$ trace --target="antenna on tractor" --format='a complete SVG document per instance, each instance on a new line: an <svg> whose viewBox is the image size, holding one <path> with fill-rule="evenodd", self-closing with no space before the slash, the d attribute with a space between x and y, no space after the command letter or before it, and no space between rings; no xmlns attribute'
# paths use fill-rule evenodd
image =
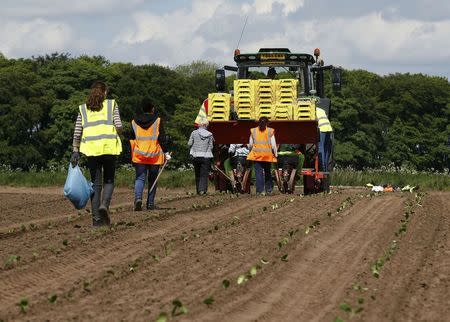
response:
<svg viewBox="0 0 450 322"><path fill-rule="evenodd" d="M246 19L244 25L242 29L240 37L238 42L236 48L239 48L239 45L243 35L248 19L248 15L247 14Z"/></svg>

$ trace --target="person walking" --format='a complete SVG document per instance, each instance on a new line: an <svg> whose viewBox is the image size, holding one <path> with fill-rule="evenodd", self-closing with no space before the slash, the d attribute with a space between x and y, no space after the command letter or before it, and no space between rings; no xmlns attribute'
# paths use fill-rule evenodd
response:
<svg viewBox="0 0 450 322"><path fill-rule="evenodd" d="M246 160L253 161L255 170L256 184L256 193L259 194L272 193L273 187L271 172L271 165L273 162L277 162L277 149L274 129L267 127L268 119L267 117L260 117L258 127L253 128L252 127L248 145L250 151Z"/></svg>
<svg viewBox="0 0 450 322"><path fill-rule="evenodd" d="M72 166L78 164L80 156L80 152L87 156L87 162L94 191L91 197L91 201L93 224L94 227L110 225L109 208L114 188L116 161L117 155L121 154L122 148L121 141L119 135L122 130L122 125L118 107L114 99L106 99L108 90L107 85L103 82L97 81L91 86L91 91L87 99L86 103L79 106L79 113L76 120L73 138L73 151L71 159Z"/></svg>
<svg viewBox="0 0 450 322"><path fill-rule="evenodd" d="M156 181L161 165L169 161L171 157L167 147L167 139L164 129L163 124L153 103L149 98L143 98L141 106L142 112L136 115L132 122L132 126L134 138L130 140L132 160L136 172L134 193L135 191L134 211L142 211L142 206L143 192L147 175L148 177L148 189L146 206L147 210L151 210L156 209L155 203L156 187Z"/></svg>
<svg viewBox="0 0 450 322"><path fill-rule="evenodd" d="M320 170L327 172L328 170L329 159L332 151L332 136L333 130L330 122L325 111L321 107L316 107L316 118L318 122L318 125L320 133L320 140L318 146L319 157L320 163Z"/></svg>
<svg viewBox="0 0 450 322"><path fill-rule="evenodd" d="M196 186L197 194L204 194L207 192L208 184L208 177L212 159L214 158L212 152L214 140L212 133L207 130L208 124L208 120L204 119L198 124L199 127L191 133L188 143L190 150L190 154L193 158L193 162L195 174Z"/></svg>

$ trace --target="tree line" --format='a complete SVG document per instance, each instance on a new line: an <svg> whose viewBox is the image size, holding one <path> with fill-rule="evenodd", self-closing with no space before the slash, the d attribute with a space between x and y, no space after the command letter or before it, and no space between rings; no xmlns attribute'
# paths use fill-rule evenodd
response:
<svg viewBox="0 0 450 322"><path fill-rule="evenodd" d="M128 63L112 63L101 56L82 56L73 58L68 54L54 54L23 59L8 59L0 53L0 163L15 169L43 168L69 163L73 129L79 105L85 101L94 80L104 80L109 86L109 97L115 98L118 102L124 127L123 141L124 151L118 161L123 164L130 162L128 138L131 132L130 121L138 110L141 99L146 95L154 101L170 136L174 153L173 165L178 166L188 163L188 148L186 143L193 126L193 122L201 104L207 94L214 91L214 70L218 67L214 63L199 61L171 68L157 65L135 65ZM407 167L420 170L442 170L449 167L450 109L450 84L447 79L419 74L397 74L382 76L362 70L344 70L342 91L333 94L329 81L326 90L327 96L332 98L331 121L335 131L335 159L338 166L359 169L384 166ZM227 83L232 86L231 78Z"/></svg>

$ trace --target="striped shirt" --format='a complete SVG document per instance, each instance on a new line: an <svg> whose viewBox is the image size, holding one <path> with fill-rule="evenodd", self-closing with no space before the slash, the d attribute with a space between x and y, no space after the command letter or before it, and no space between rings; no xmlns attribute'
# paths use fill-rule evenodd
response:
<svg viewBox="0 0 450 322"><path fill-rule="evenodd" d="M73 148L78 151L78 149L80 146L83 128L82 125L82 118L80 113L79 112L76 120L73 138ZM114 109L113 118L113 122L115 127L118 132L121 132L122 128L122 123L120 117L119 109L117 105L116 105Z"/></svg>

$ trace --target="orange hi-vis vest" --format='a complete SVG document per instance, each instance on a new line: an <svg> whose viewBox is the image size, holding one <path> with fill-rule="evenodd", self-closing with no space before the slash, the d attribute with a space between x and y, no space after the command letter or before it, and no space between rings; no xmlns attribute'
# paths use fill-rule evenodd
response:
<svg viewBox="0 0 450 322"><path fill-rule="evenodd" d="M253 145L251 150L247 157L247 160L256 161L272 162L276 162L277 160L272 151L271 138L274 134L274 129L267 127L264 131L260 131L258 127L251 129L251 134L253 141Z"/></svg>
<svg viewBox="0 0 450 322"><path fill-rule="evenodd" d="M160 119L161 118L157 118L155 122L147 129L144 129L138 125L132 119L132 124L133 130L135 134L135 140L130 140L132 162L140 164L148 164L159 165L163 164L165 159L164 154L160 145L158 142Z"/></svg>

